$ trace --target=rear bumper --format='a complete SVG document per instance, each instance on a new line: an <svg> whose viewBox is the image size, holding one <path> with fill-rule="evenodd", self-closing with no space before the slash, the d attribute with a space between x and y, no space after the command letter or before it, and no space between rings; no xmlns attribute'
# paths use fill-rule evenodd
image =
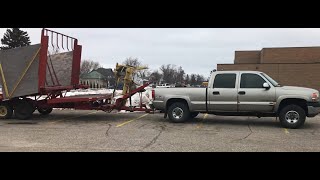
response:
<svg viewBox="0 0 320 180"><path fill-rule="evenodd" d="M307 117L313 117L319 114L320 112L320 102L308 102L307 104L308 112Z"/></svg>

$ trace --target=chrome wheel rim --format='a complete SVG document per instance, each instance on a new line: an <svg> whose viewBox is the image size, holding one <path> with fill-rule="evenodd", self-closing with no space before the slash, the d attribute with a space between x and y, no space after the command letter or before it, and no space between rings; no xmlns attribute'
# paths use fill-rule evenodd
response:
<svg viewBox="0 0 320 180"><path fill-rule="evenodd" d="M179 119L182 118L183 114L183 110L179 107L177 107L173 109L172 114L175 119Z"/></svg>
<svg viewBox="0 0 320 180"><path fill-rule="evenodd" d="M288 111L285 116L286 121L291 124L294 124L298 122L299 118L299 113L296 111Z"/></svg>

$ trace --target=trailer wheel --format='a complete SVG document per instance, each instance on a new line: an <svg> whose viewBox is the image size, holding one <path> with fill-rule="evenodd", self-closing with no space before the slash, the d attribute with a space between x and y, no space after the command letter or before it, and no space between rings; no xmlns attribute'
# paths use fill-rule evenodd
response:
<svg viewBox="0 0 320 180"><path fill-rule="evenodd" d="M13 110L12 106L11 106L7 104L0 104L0 118L3 119L9 119L11 118L13 114Z"/></svg>
<svg viewBox="0 0 320 180"><path fill-rule="evenodd" d="M47 115L51 113L53 109L54 108L40 108L36 109L39 110L37 111L43 115Z"/></svg>
<svg viewBox="0 0 320 180"><path fill-rule="evenodd" d="M31 118L32 115L34 111L34 107L32 103L25 100L20 100L16 103L15 108L14 114L15 112L15 117L20 120L25 120Z"/></svg>
<svg viewBox="0 0 320 180"><path fill-rule="evenodd" d="M188 106L184 103L178 102L171 104L168 110L168 114L170 121L176 123L180 123L184 122L190 118L190 112Z"/></svg>

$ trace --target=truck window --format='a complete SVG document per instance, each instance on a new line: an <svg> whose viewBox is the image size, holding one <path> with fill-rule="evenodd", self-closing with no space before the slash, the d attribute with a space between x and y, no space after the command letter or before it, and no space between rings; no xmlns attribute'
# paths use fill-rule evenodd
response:
<svg viewBox="0 0 320 180"><path fill-rule="evenodd" d="M213 88L235 88L236 74L218 74L215 76L214 85L213 83Z"/></svg>
<svg viewBox="0 0 320 180"><path fill-rule="evenodd" d="M263 79L263 78L256 74L253 74L245 73L241 75L240 89L241 88L263 88L263 83L267 82Z"/></svg>

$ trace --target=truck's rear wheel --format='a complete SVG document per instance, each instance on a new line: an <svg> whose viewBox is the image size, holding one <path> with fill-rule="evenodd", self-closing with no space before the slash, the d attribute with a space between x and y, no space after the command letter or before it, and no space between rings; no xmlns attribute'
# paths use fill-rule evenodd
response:
<svg viewBox="0 0 320 180"><path fill-rule="evenodd" d="M16 104L14 114L15 112L15 117L18 119L23 120L31 118L32 115L34 111L34 107L32 103L29 101L23 100L19 100Z"/></svg>
<svg viewBox="0 0 320 180"><path fill-rule="evenodd" d="M280 124L281 122L282 127L287 128L295 129L300 127L305 124L304 123L306 118L306 114L305 110L301 107L297 105L292 104L286 106L282 109L281 110L279 114Z"/></svg>
<svg viewBox="0 0 320 180"><path fill-rule="evenodd" d="M13 110L12 106L11 106L7 104L0 104L0 118L3 119L9 119L11 118L13 114Z"/></svg>
<svg viewBox="0 0 320 180"><path fill-rule="evenodd" d="M171 105L170 106L168 109L168 114L170 121L176 123L180 123L184 122L190 118L190 112L188 106L185 104L180 102L176 102Z"/></svg>
<svg viewBox="0 0 320 180"><path fill-rule="evenodd" d="M37 111L43 115L47 115L51 113L53 109L54 108L40 108L36 109L39 110Z"/></svg>

